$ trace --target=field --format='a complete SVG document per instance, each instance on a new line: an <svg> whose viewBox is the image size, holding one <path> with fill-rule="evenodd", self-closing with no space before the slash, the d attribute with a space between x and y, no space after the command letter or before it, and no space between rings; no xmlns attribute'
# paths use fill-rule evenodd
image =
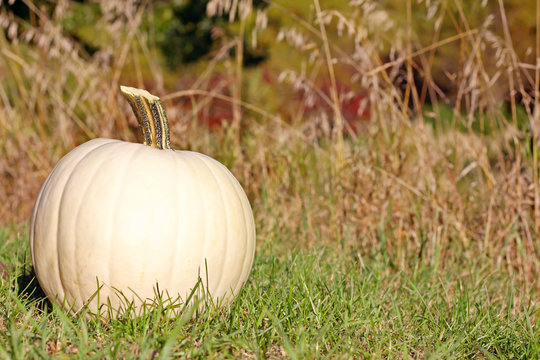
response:
<svg viewBox="0 0 540 360"><path fill-rule="evenodd" d="M471 358L539 358L540 195L538 142L540 85L540 8L511 0L467 1L299 1L296 5L280 1L246 2L210 1L198 27L211 29L211 51L194 61L178 62L177 48L167 27L175 10L164 2L112 1L47 3L26 1L27 16L1 4L0 11L0 259L5 268L1 279L0 352L4 358L78 357L83 358ZM118 90L121 84L145 88L163 99L171 127L173 148L204 152L225 164L243 185L253 208L257 230L257 249L252 274L237 300L229 307L204 312L192 318L188 307L183 317L167 318L170 309L158 306L139 319L71 317L45 299L32 274L27 222L40 187L56 162L72 148L92 138L103 137L139 142L138 126L127 103ZM265 58L261 63L248 63L258 56Z"/></svg>
<svg viewBox="0 0 540 360"><path fill-rule="evenodd" d="M534 303L530 300L534 292L517 290L515 279L500 271L493 271L484 261L466 260L441 268L440 260L426 261L412 260L407 270L393 270L390 260L383 255L365 259L360 253L337 251L319 247L308 250L287 250L286 246L264 243L259 249L249 282L233 305L220 311L205 312L192 321L188 316L170 319L166 315L170 309L157 307L136 320L130 319L103 320L68 317L57 307L51 307L45 303L30 276L3 282L0 290L3 298L0 322L2 337L0 351L5 359L58 357L103 358L256 358L390 358L505 358L528 359L537 358L540 350ZM12 271L21 274L28 272L28 248L21 249L22 239L4 240L2 257L20 266Z"/></svg>

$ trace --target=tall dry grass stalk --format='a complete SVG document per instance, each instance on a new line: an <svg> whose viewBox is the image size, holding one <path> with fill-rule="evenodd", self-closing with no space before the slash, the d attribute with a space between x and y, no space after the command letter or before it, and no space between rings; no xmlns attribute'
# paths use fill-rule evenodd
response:
<svg viewBox="0 0 540 360"><path fill-rule="evenodd" d="M411 255L430 262L463 261L486 257L498 268L515 274L527 284L538 286L539 262L538 106L539 64L524 64L516 55L506 29L504 2L500 0L500 11L480 24L471 25L461 7L462 1L406 1L407 25L404 29L377 0L352 0L346 11L324 8L315 0L312 13L301 16L272 0L264 11L254 9L250 1L210 1L209 14L229 14L231 21L241 13L241 32L222 39L222 46L192 80L170 81L156 60L155 51L141 20L153 17L150 4L127 0L99 1L103 15L99 25L108 42L92 57L62 31L62 20L70 11L70 1L59 2L51 15L33 8L35 22L23 22L4 10L0 10L0 172L0 217L3 223L26 221L41 183L57 160L74 146L95 136L135 141L137 126L116 90L119 83L146 87L164 98L171 125L173 147L202 151L228 164L244 186L255 210L260 242L277 241L310 246L335 246L345 251L386 257L393 268L407 267ZM242 51L232 58L229 49L238 45L245 33L262 37L272 15L289 20L278 29L266 29L275 35L274 46L290 56L275 78L281 83L254 84L256 71L241 69ZM207 128L197 120L201 111L218 99L233 104L234 142L225 127ZM448 74L452 87L441 91L431 71L439 50L445 46L456 46L455 70ZM433 24L432 43L422 44L413 31L411 13L425 13L425 21ZM499 88L510 89L510 116L505 115ZM342 111L349 100L358 101L357 116L345 118ZM455 32L445 38L440 34L443 21L455 24ZM209 80L218 72L225 79L217 84ZM504 20L500 30L493 26L495 16ZM360 120L367 108L370 120ZM257 91L245 90L254 85Z"/></svg>

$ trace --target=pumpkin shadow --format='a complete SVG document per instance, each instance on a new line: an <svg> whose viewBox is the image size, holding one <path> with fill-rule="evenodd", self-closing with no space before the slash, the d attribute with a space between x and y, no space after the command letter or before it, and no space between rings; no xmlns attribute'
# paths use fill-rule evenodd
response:
<svg viewBox="0 0 540 360"><path fill-rule="evenodd" d="M29 302L34 303L40 309L49 312L52 310L52 305L43 291L38 281L33 266L27 272L26 270L16 279L17 287L17 293L19 297L25 299Z"/></svg>

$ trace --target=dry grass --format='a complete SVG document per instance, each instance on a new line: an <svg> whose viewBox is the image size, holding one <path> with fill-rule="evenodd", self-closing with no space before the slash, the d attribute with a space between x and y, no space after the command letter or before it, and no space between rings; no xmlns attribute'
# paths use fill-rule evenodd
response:
<svg viewBox="0 0 540 360"><path fill-rule="evenodd" d="M137 126L118 90L119 83L145 87L166 99L174 148L199 150L226 162L243 184L255 210L259 241L279 241L302 245L326 245L366 254L387 253L396 268L406 267L410 255L443 262L484 255L497 267L515 274L526 284L538 286L539 265L540 205L537 140L538 130L537 98L529 90L538 88L538 64L523 64L511 46L503 0L495 16L503 19L501 29L495 28L491 17L475 28L459 10L461 1L406 2L407 27L401 28L376 1L353 1L346 12L323 8L315 1L312 13L301 17L277 2L269 2L268 15L285 17L294 25L267 29L266 15L251 8L248 2L211 1L216 12L231 13L233 4L242 5L240 34L275 37L275 47L295 62L272 62L270 69L282 83L258 84L257 71L241 69L241 53L231 58L228 51L216 51L204 69L191 68L198 76L192 81L171 79L161 67L143 18L151 23L152 8L147 1L99 1L105 15L99 24L108 45L90 57L62 29L62 21L70 12L70 1L60 1L51 15L33 8L34 22L22 22L0 8L0 174L0 220L5 224L27 220L40 185L58 159L77 144L97 136L135 141ZM451 43L458 50L451 91L441 92L430 73L438 49ZM197 121L198 111L212 105L217 98L234 104L232 126L207 129ZM359 107L369 107L370 121L352 121L343 118L341 104L359 93L368 95ZM430 14L425 20L434 24L432 44L419 43L410 20L412 11ZM454 36L440 39L440 24L457 11ZM510 116L503 111L500 89L510 89ZM222 39L223 50L243 43L235 37ZM216 72L226 80L217 86L209 80ZM176 93L185 82L193 91ZM278 227L281 239L268 238ZM425 113L427 100L432 103L433 113ZM450 105L449 119L439 115ZM472 130L489 126L491 131Z"/></svg>

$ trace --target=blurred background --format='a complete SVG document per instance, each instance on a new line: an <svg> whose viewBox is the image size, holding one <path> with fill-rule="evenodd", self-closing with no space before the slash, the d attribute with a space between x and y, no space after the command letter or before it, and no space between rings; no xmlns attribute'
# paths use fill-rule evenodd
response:
<svg viewBox="0 0 540 360"><path fill-rule="evenodd" d="M2 0L0 7L0 222L7 227L27 222L40 187L56 162L72 148L94 137L108 137L135 142L140 139L136 120L119 92L120 84L143 88L162 98L170 120L172 148L201 151L228 165L243 185L254 207L260 242L275 239L297 245L326 245L387 255L392 266L406 266L407 256L447 259L482 254L529 282L538 277L540 213L537 137L540 129L536 105L538 98L540 37L538 33L539 11L534 1L504 0L441 0L259 1L251 0L171 1L97 0L93 1Z"/></svg>

